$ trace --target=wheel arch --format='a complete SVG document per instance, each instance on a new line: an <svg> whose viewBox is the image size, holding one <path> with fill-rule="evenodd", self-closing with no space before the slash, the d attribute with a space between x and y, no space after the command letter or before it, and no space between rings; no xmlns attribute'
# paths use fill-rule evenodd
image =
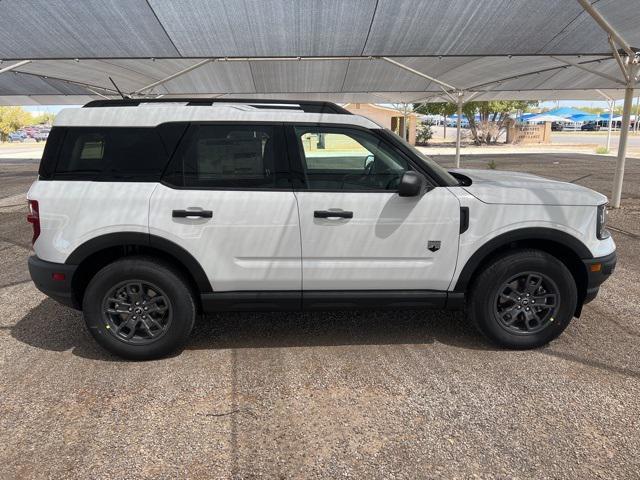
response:
<svg viewBox="0 0 640 480"><path fill-rule="evenodd" d="M520 229L504 233L492 239L477 249L467 261L457 280L454 288L454 292L466 292L473 283L475 278L485 265L498 255L509 250L519 248L529 248L543 251L557 258L568 268L574 278L578 291L578 305L576 311L576 316L580 315L583 302L586 296L586 292L588 279L585 265L582 260L594 258L592 253L580 240L567 233L555 229L540 227L533 227Z"/></svg>
<svg viewBox="0 0 640 480"><path fill-rule="evenodd" d="M70 265L78 265L72 280L72 289L75 302L81 306L86 286L95 273L108 264L116 260L127 256L144 254L160 258L172 264L185 276L196 296L196 301L199 302L200 293L212 293L212 286L201 265L190 253L180 246L164 238L149 234L134 232L122 232L102 235L91 239L79 246L70 255L64 263Z"/></svg>

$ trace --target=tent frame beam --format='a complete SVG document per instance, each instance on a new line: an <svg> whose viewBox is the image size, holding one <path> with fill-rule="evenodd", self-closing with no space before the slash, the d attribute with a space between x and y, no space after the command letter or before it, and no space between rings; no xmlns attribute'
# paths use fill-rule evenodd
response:
<svg viewBox="0 0 640 480"><path fill-rule="evenodd" d="M458 88L438 79L421 72L388 57L377 57L404 70L405 70L423 78L431 81L437 84L450 90L458 91Z"/></svg>
<svg viewBox="0 0 640 480"><path fill-rule="evenodd" d="M605 32L611 36L612 40L616 42L630 57L634 57L635 53L631 47L612 26L600 13L592 4L589 0L577 0L583 8Z"/></svg>
<svg viewBox="0 0 640 480"><path fill-rule="evenodd" d="M33 61L31 60L24 60L8 66L1 69L0 70L0 74L10 71L30 63Z"/></svg>
<svg viewBox="0 0 640 480"><path fill-rule="evenodd" d="M609 34L608 40L612 50L612 53L623 75L626 85L630 80L628 73L626 69L625 64L618 51L613 41L611 36Z"/></svg>
<svg viewBox="0 0 640 480"><path fill-rule="evenodd" d="M205 59L166 77L162 79L152 83L131 93L137 95L143 94L144 91L150 90L157 86L161 85L176 78L192 71L212 61L212 59Z"/></svg>
<svg viewBox="0 0 640 480"><path fill-rule="evenodd" d="M562 59L558 57L554 56L549 57L553 59L574 67L578 68L592 74L597 75L601 77L609 80L621 85L625 85L625 82L615 77L585 66L567 59Z"/></svg>

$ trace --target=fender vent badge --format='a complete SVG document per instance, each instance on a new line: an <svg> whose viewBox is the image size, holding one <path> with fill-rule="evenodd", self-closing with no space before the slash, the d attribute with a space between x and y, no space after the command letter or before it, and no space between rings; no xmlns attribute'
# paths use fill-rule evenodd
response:
<svg viewBox="0 0 640 480"><path fill-rule="evenodd" d="M435 252L439 250L441 246L441 241L433 241L429 240L428 242L427 249L431 251L431 252Z"/></svg>

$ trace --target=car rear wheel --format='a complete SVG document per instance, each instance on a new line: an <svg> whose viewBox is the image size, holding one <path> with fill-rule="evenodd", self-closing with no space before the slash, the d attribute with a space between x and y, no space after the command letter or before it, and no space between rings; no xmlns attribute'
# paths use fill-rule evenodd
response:
<svg viewBox="0 0 640 480"><path fill-rule="evenodd" d="M146 360L165 356L177 350L188 338L194 323L196 311L192 292L182 275L170 265L151 257L127 257L106 266L93 277L86 290L83 301L83 311L85 320L90 332L99 344L107 350L121 357L136 360Z"/></svg>
<svg viewBox="0 0 640 480"><path fill-rule="evenodd" d="M468 315L482 333L493 342L504 347L524 349L538 347L546 344L561 334L573 318L577 302L577 288L573 277L567 268L560 260L545 252L534 250L517 250L495 258L476 278L471 289L468 310Z"/></svg>

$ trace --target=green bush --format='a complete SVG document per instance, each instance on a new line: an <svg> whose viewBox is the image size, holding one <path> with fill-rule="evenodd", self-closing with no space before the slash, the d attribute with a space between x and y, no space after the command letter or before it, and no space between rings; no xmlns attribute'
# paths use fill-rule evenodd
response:
<svg viewBox="0 0 640 480"><path fill-rule="evenodd" d="M596 151L597 154L608 154L609 152L609 150L604 146L598 146L595 151Z"/></svg>
<svg viewBox="0 0 640 480"><path fill-rule="evenodd" d="M433 132L431 129L432 124L428 122L424 122L417 125L416 140L416 145L427 145L429 140L433 137Z"/></svg>

